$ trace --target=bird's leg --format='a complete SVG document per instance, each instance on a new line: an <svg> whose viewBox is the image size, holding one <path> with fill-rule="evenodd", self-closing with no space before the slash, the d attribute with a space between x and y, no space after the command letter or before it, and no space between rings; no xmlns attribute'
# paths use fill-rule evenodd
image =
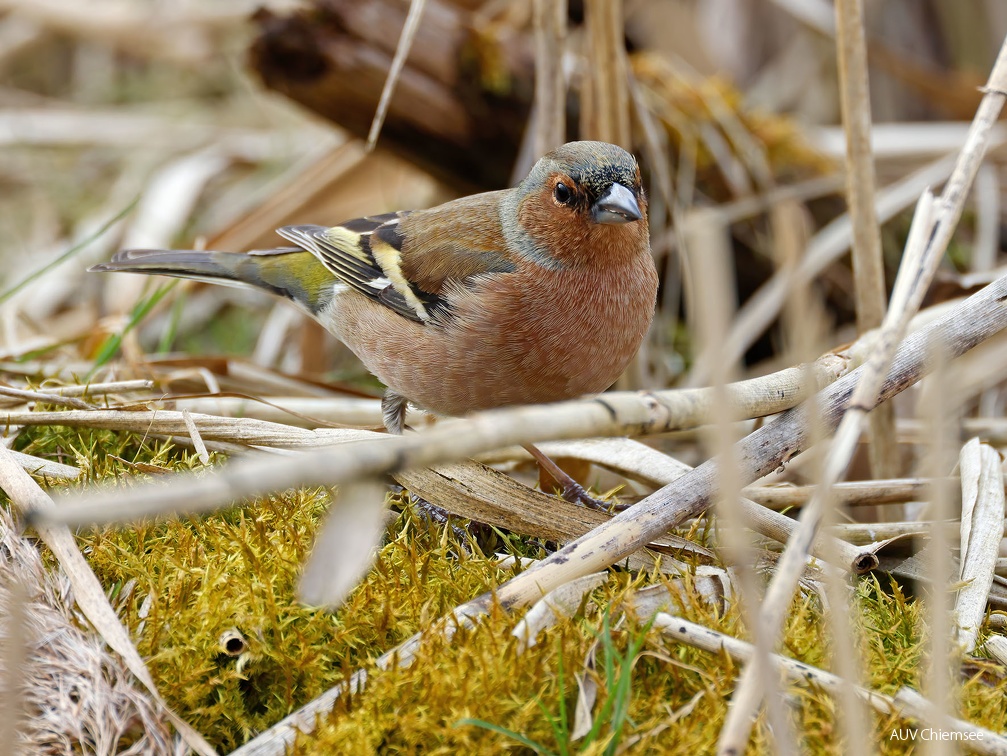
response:
<svg viewBox="0 0 1007 756"><path fill-rule="evenodd" d="M402 435L405 425L404 420L409 400L390 389L386 389L382 397L381 404L383 422L389 433L396 435ZM444 509L410 492L410 497L423 517L441 525L447 525L449 513ZM460 543L464 546L467 537L474 535L456 526L451 526Z"/></svg>
<svg viewBox="0 0 1007 756"><path fill-rule="evenodd" d="M408 401L407 399L390 389L386 389L381 401L381 407L384 425L390 434L402 435L404 427L404 422Z"/></svg>
<svg viewBox="0 0 1007 756"><path fill-rule="evenodd" d="M554 461L532 444L524 444L523 448L534 458L541 468L551 475L562 487L562 497L568 502L603 511L609 511L612 505L594 498L576 481Z"/></svg>

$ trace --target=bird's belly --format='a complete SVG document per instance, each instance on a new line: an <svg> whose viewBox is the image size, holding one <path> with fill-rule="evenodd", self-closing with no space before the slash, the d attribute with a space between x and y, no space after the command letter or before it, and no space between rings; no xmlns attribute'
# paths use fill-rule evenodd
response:
<svg viewBox="0 0 1007 756"><path fill-rule="evenodd" d="M595 286L584 287L583 294L557 302L547 282L536 281L521 289L522 295L515 299L513 286L502 290L493 280L454 299L452 315L439 324L398 323L396 328L388 328L388 317L401 318L386 308L359 295L347 294L335 309L329 329L357 354L368 369L394 391L423 407L442 414L457 415L507 405L553 402L602 391L615 382L636 352L649 327L656 294L656 275L644 276L639 286L619 287L617 296L600 296Z"/></svg>

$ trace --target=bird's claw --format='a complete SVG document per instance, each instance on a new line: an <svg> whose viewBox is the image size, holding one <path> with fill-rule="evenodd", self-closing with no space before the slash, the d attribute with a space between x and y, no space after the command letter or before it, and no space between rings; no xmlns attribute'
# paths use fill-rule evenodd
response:
<svg viewBox="0 0 1007 756"><path fill-rule="evenodd" d="M564 500L574 504L578 504L587 508L605 512L617 511L622 511L629 507L617 502L609 502L602 499L598 499L590 495L582 486L571 479L563 488L561 494Z"/></svg>

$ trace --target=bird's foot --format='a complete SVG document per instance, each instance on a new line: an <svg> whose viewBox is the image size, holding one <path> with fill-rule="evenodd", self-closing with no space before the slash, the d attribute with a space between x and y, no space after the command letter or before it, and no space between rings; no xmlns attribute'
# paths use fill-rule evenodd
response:
<svg viewBox="0 0 1007 756"><path fill-rule="evenodd" d="M591 496L584 487L575 480L553 460L531 444L527 444L523 447L530 453L542 469L561 486L561 495L566 501L600 511L621 511L629 506L605 501Z"/></svg>
<svg viewBox="0 0 1007 756"><path fill-rule="evenodd" d="M570 477L568 482L563 482L563 486L561 492L561 496L567 501L574 504L578 504L588 508L606 512L614 511L621 511L628 506L614 502L610 502L593 497L581 485Z"/></svg>

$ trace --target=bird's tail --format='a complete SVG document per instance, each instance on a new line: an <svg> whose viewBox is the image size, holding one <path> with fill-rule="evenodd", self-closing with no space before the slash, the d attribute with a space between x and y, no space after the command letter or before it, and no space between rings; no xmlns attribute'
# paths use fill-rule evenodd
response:
<svg viewBox="0 0 1007 756"><path fill-rule="evenodd" d="M302 249L290 247L247 254L213 251L141 249L130 249L117 252L110 261L92 266L90 272L123 272L153 275L164 275L244 288L259 288L290 299L314 313L320 308L323 291L331 288L324 285L333 278L312 254Z"/></svg>
<svg viewBox="0 0 1007 756"><path fill-rule="evenodd" d="M153 275L163 275L209 281L216 283L244 285L255 285L255 281L245 280L240 271L243 255L230 253L207 251L185 250L130 249L117 252L109 262L97 264L89 268L89 272L126 272Z"/></svg>

